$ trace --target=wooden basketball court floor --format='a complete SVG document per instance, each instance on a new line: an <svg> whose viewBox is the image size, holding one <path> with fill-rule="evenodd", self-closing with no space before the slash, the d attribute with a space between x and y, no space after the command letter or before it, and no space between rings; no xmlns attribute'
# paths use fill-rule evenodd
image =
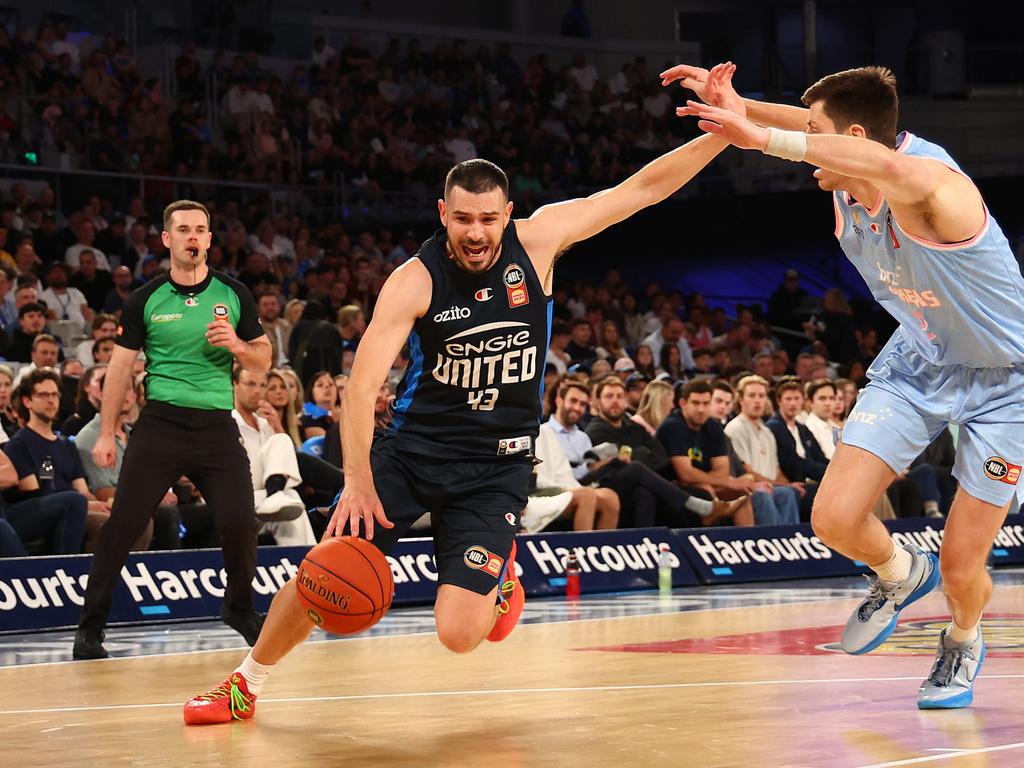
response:
<svg viewBox="0 0 1024 768"><path fill-rule="evenodd" d="M928 765L959 767L1024 766L1024 571L996 571L997 591L985 621L989 653L971 709L925 713L915 709L915 690L928 671L945 608L938 592L907 610L898 632L870 657L847 657L834 646L841 627L862 591L859 579L678 590L668 601L646 592L588 598L573 607L557 599L528 601L525 621L504 644L486 644L468 656L451 655L430 632L430 609L395 609L369 637L331 639L322 633L288 657L272 675L258 702L254 721L220 726L184 727L180 716L183 700L222 681L245 654L239 637L217 623L110 630L107 643L120 657L97 662L68 662L71 633L0 637L0 766L340 766L534 768L545 766L772 766L852 768Z"/></svg>

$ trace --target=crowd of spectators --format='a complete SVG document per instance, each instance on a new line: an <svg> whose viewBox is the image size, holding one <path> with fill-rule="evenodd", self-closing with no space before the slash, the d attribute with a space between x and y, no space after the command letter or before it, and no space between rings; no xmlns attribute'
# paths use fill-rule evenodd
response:
<svg viewBox="0 0 1024 768"><path fill-rule="evenodd" d="M555 190L602 187L617 182L651 158L678 144L680 132L693 129L671 118L672 100L643 56L601 76L581 52L566 66L553 67L546 52L517 60L507 44L470 46L465 41L441 41L429 50L418 41L393 39L373 54L357 33L337 50L318 36L307 61L297 62L283 76L263 65L256 53L216 52L204 66L193 42L185 43L175 60L172 84L140 70L127 43L113 34L73 42L77 37L62 23L11 32L0 25L0 134L9 160L26 149L61 167L235 181L321 185L341 179L371 196L380 191L432 191L451 163L479 155L496 161L507 170L516 200L528 207Z"/></svg>

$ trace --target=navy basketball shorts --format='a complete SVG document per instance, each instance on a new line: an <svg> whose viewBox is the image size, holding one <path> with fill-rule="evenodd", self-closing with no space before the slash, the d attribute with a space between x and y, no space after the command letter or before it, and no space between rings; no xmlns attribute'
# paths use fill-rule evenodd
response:
<svg viewBox="0 0 1024 768"><path fill-rule="evenodd" d="M395 525L391 530L376 526L372 543L386 553L426 511L431 514L435 553L439 584L451 584L479 594L488 594L499 584L519 525L520 515L527 503L529 480L532 469L529 460L474 460L433 457L399 451L392 437L384 436L375 440L371 452L371 465L375 486L386 516Z"/></svg>

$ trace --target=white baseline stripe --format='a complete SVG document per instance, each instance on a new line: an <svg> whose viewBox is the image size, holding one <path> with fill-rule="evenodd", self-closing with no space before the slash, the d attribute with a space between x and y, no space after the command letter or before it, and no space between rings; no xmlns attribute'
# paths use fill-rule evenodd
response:
<svg viewBox="0 0 1024 768"><path fill-rule="evenodd" d="M525 694L580 693L727 687L821 684L871 683L891 681L920 681L920 676L910 677L855 678L779 680L715 681L693 683L655 684L500 689L407 692L327 696L268 698L259 698L259 704L379 700L409 698L423 698ZM177 702L49 708L0 710L0 716L9 715L110 711L129 709L181 707L184 702ZM1024 674L986 675L985 680L1002 679L1024 679Z"/></svg>
<svg viewBox="0 0 1024 768"><path fill-rule="evenodd" d="M911 765L953 759L965 756L1024 748L1024 742L1015 743L983 748L959 750L944 754L914 758L863 766L859 768L892 768L896 766Z"/></svg>

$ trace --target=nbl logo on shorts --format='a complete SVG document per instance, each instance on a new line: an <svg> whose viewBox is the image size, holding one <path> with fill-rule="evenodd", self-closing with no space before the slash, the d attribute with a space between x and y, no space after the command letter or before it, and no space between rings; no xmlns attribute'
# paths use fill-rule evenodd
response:
<svg viewBox="0 0 1024 768"><path fill-rule="evenodd" d="M1010 464L1002 457L994 456L985 460L983 468L986 476L990 479L1012 485L1016 485L1020 477L1022 466Z"/></svg>
<svg viewBox="0 0 1024 768"><path fill-rule="evenodd" d="M464 554L464 563L469 567L476 570L483 570L495 576L499 576L504 559L490 552L482 546L475 545L468 548Z"/></svg>

